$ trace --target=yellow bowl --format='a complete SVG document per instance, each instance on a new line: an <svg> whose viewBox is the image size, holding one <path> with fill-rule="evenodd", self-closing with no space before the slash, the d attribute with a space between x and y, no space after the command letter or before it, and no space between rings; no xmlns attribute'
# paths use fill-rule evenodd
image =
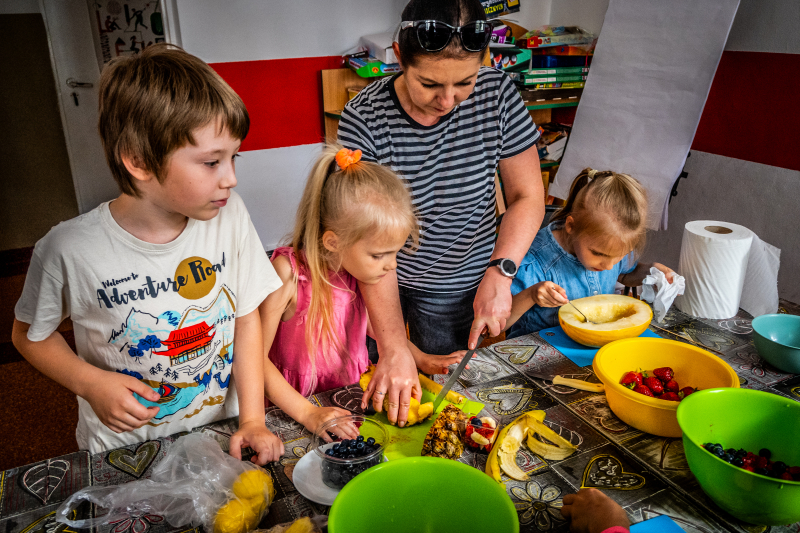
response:
<svg viewBox="0 0 800 533"><path fill-rule="evenodd" d="M673 340L641 337L616 341L601 348L593 360L593 370L604 385L609 406L616 416L629 425L644 432L665 437L682 437L682 432L675 417L679 402L656 399L634 392L618 382L627 371L648 370L668 366L675 371L675 379L681 387L692 386L699 389L719 388L724 387L739 388L739 377L726 362L708 351Z"/></svg>
<svg viewBox="0 0 800 533"><path fill-rule="evenodd" d="M616 340L637 337L647 329L653 317L652 310L649 305L637 299L626 296L613 294L592 296L573 300L576 307L587 316L589 320L597 324L587 324L572 304L566 304L559 309L558 313L559 323L566 334L573 340L584 345L594 347L600 347Z"/></svg>

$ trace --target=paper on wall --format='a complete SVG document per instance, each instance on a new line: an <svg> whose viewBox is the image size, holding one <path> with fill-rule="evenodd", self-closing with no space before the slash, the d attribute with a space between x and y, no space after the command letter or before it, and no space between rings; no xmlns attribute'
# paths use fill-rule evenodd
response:
<svg viewBox="0 0 800 533"><path fill-rule="evenodd" d="M648 189L650 214L648 227L658 228L672 185L681 171L691 144L732 23L740 0L611 0L609 6L563 160L549 194L565 199L572 182L584 167L627 173L638 179Z"/></svg>

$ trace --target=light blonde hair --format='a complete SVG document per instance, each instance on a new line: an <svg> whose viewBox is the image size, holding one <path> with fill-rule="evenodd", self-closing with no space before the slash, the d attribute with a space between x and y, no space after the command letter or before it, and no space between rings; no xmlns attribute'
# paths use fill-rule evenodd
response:
<svg viewBox="0 0 800 533"><path fill-rule="evenodd" d="M336 234L339 250L344 249L369 236L392 232L402 232L410 236L404 251L409 252L418 245L419 232L415 209L406 185L391 169L372 162L361 161L350 165L344 170L338 167L335 157L341 146L330 145L325 147L310 172L297 213L292 239L292 246L298 262L305 266L310 274L312 290L307 317L306 338L313 374L316 381L316 353L320 350L324 357L329 347L335 347L345 354L344 339L339 339L334 330L332 286L328 272L340 269L339 258L323 246L322 237L327 230Z"/></svg>
<svg viewBox="0 0 800 533"><path fill-rule="evenodd" d="M234 139L243 140L249 131L249 117L244 103L231 87L205 62L174 45L162 43L146 47L140 54L121 57L111 61L103 70L99 84L99 116L98 127L108 165L122 192L139 198L136 181L123 164L123 156L134 158L143 169L153 173L159 182L163 181L165 168L170 155L177 149L189 144L196 144L191 132L216 121L221 134L226 129Z"/></svg>
<svg viewBox="0 0 800 533"><path fill-rule="evenodd" d="M570 235L564 235L569 244L579 235L587 235L611 247L619 247L629 251L634 250L637 256L641 254L645 244L648 201L646 191L639 181L629 175L610 171L598 171L586 167L573 181L565 206L553 215L551 222L566 222L567 216L572 216L575 231Z"/></svg>

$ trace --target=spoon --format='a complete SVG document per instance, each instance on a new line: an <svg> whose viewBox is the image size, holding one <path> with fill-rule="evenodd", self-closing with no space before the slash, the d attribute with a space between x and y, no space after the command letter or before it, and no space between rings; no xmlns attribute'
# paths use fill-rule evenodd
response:
<svg viewBox="0 0 800 533"><path fill-rule="evenodd" d="M569 302L572 307L581 314L586 322L590 324L596 325L594 322L590 321L586 315L582 312L570 301L571 302Z"/></svg>

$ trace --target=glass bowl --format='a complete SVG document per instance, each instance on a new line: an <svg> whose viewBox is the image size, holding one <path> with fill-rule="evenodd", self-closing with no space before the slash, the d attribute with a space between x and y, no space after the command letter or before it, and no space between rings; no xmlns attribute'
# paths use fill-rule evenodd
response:
<svg viewBox="0 0 800 533"><path fill-rule="evenodd" d="M313 451L321 458L321 469L322 481L326 486L336 489L340 489L356 476L371 467L382 463L384 459L384 450L389 440L388 432L380 422L361 415L349 415L328 420L317 428L313 438ZM353 439L343 439L334 433L337 428L350 424L355 425L366 444L366 440L373 437L375 450L362 456L355 457L350 454L344 458L333 457L325 452L342 446L344 440L350 441ZM327 435L333 442L326 442L322 435Z"/></svg>

